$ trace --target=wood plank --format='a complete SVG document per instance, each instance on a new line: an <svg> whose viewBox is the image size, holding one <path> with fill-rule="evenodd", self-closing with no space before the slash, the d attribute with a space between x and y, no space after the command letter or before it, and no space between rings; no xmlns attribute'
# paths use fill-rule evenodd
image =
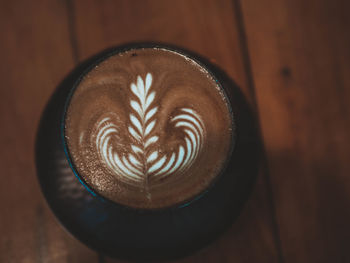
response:
<svg viewBox="0 0 350 263"><path fill-rule="evenodd" d="M291 0L280 1L274 0L261 1L245 0L242 5L256 89L256 95L269 166L283 253L286 262L350 262L349 246L350 232L348 225L350 218L350 164L348 159L350 155L350 116L349 112L350 92L350 32L349 2L341 0L330 1L324 0L315 1Z"/></svg>
<svg viewBox="0 0 350 263"><path fill-rule="evenodd" d="M83 262L96 261L97 255L73 239L60 227L46 205L38 185L34 164L34 141L40 116L46 102L58 83L70 69L74 66L68 32L67 15L67 9L64 1L0 1L0 28L1 44L0 55L1 59L0 76L2 83L0 90L0 115L1 131L0 142L1 146L0 153L1 166L0 203L1 212L0 217L0 262L82 262L78 258L92 259Z"/></svg>
<svg viewBox="0 0 350 263"><path fill-rule="evenodd" d="M74 35L76 36L78 58L82 60L108 47L134 41L157 41L171 43L194 51L201 54L210 59L224 69L237 82L253 105L253 97L248 88L247 79L241 49L234 6L231 1L200 0L162 1L109 1L75 0L73 6L75 11L74 16L76 27ZM260 175L254 193L239 219L230 230L218 241L206 249L187 259L183 262L277 262L277 247L273 224L272 210L268 198L268 194L265 179ZM118 262L108 258L106 262Z"/></svg>

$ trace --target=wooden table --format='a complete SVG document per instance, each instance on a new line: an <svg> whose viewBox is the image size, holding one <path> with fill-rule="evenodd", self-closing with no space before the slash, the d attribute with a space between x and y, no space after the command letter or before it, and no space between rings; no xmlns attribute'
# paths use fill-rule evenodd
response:
<svg viewBox="0 0 350 263"><path fill-rule="evenodd" d="M215 243L181 262L350 262L350 139L350 14L350 6L346 0L183 0L136 1L52 0L18 1L0 2L0 81L1 164L0 205L0 262L117 262L88 249L62 229L48 208L38 186L34 163L34 140L39 119L45 104L60 80L81 61L104 48L132 41L159 41L174 44L194 51L208 58L226 71L239 85L259 117L265 155L259 176L252 195L238 221Z"/></svg>

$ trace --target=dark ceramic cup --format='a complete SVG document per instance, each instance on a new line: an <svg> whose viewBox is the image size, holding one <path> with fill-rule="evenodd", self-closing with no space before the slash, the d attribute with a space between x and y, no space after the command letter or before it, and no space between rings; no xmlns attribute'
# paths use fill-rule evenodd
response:
<svg viewBox="0 0 350 263"><path fill-rule="evenodd" d="M198 55L173 46L156 44L129 44L104 51L82 63L63 80L47 105L42 117L38 131L36 145L36 162L39 181L44 195L50 207L63 226L78 239L89 247L109 256L135 260L157 260L172 259L185 256L203 247L212 241L228 228L239 214L249 195L257 173L259 146L255 119L246 101L236 85L222 70ZM76 170L74 164L71 160L64 136L64 119L66 110L75 88L83 76L96 65L107 58L120 52L137 48L162 48L180 53L196 61L210 73L224 91L231 107L232 116L234 123L234 137L227 160L220 174L208 188L192 199L178 205L156 210L138 209L130 208L105 199L86 183Z"/></svg>

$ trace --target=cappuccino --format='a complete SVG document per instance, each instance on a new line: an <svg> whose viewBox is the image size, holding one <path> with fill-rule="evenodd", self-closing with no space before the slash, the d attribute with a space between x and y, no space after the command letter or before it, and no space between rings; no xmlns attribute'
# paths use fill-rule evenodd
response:
<svg viewBox="0 0 350 263"><path fill-rule="evenodd" d="M233 141L233 122L231 108L223 90L208 71L194 60L178 52L162 48L140 48L124 51L107 57L87 72L77 83L70 99L65 116L65 125L64 134L69 156L76 172L93 191L107 199L122 205L139 209L158 209L185 204L205 191L221 173L230 154Z"/></svg>

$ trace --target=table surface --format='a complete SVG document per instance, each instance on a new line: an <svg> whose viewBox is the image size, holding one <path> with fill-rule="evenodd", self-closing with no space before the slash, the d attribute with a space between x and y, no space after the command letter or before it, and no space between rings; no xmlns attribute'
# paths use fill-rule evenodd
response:
<svg viewBox="0 0 350 263"><path fill-rule="evenodd" d="M42 110L58 83L82 60L108 47L132 41L159 41L174 44L197 52L223 68L238 84L259 118L260 129L264 144L264 156L257 182L252 195L238 220L223 236L208 247L178 262L350 262L350 173L350 107L350 30L349 2L344 0L243 0L152 0L135 1L53 0L18 1L0 1L0 77L3 84L0 89L1 161L0 208L0 262L121 262L98 254L81 244L61 228L46 204L38 186L34 162L34 139Z"/></svg>

